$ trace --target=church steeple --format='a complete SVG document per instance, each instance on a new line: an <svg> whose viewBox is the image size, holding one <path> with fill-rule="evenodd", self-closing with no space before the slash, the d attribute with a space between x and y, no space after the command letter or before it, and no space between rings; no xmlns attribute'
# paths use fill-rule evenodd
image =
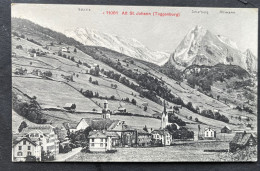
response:
<svg viewBox="0 0 260 171"><path fill-rule="evenodd" d="M168 124L168 114L166 110L166 104L164 99L164 108L162 113L161 122L161 128L164 129Z"/></svg>

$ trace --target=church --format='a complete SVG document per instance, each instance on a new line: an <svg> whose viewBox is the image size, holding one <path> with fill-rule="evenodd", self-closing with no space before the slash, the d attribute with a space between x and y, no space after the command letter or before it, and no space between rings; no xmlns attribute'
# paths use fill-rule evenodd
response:
<svg viewBox="0 0 260 171"><path fill-rule="evenodd" d="M164 107L161 118L161 129L165 129L168 124L169 126L168 117L168 113L166 109L166 104L164 100Z"/></svg>

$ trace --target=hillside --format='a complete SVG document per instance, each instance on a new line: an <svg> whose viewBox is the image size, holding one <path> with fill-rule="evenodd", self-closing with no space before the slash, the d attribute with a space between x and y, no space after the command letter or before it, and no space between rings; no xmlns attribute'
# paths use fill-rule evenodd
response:
<svg viewBox="0 0 260 171"><path fill-rule="evenodd" d="M67 118L75 121L85 117L100 117L99 114L103 105L104 99L108 99L109 107L116 114L118 107L125 107L129 113L150 117L123 116L115 115L111 117L130 122L136 127L142 127L146 125L152 126L155 121L154 127L158 127L160 121L158 119L150 118L154 113L162 111L162 102L165 98L169 107L178 104L184 107L177 116L188 123L187 127L196 130L197 123L193 120L197 117L202 125L210 125L217 128L224 125L237 126L245 125L245 120L240 121L230 118L234 116L244 116L245 113L234 109L221 101L216 100L216 96L210 97L192 88L185 82L178 82L167 76L161 71L159 66L134 58L104 47L92 46L85 46L77 41L62 34L32 23L28 20L14 19L12 23L13 34L12 41L12 47L17 56L12 56L13 74L13 87L19 88L22 91L32 97L36 96L38 102L41 106L48 122L52 121L60 124ZM227 123L210 118L201 115L190 107L190 102L193 108L199 107L202 110L210 110L219 109L221 114L229 118L230 122ZM77 109L75 114L64 111L54 112L50 111L50 108L61 110L65 103L76 103ZM33 50L43 54L35 57L30 56ZM26 73L21 74L17 74L17 70L23 70L26 69ZM60 52L63 47L67 47L70 51L64 52ZM247 115L254 121L257 117L252 114ZM144 110L144 105L148 104L147 110ZM37 74L36 70L40 70L42 74ZM142 122L137 121L142 117ZM192 119L186 119L192 115ZM131 122L136 121L137 125ZM136 103L132 102L133 98Z"/></svg>

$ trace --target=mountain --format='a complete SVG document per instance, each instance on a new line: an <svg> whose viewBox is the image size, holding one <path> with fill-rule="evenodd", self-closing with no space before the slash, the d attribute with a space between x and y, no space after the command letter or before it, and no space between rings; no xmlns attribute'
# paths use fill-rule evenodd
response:
<svg viewBox="0 0 260 171"><path fill-rule="evenodd" d="M249 49L244 53L240 51L235 42L226 37L220 35L216 35L204 28L200 26L196 26L191 30L188 33L180 43L167 63L171 63L173 65L179 65L185 67L192 65L204 65L211 66L215 65L219 63L237 65L250 72L257 71L257 59Z"/></svg>
<svg viewBox="0 0 260 171"><path fill-rule="evenodd" d="M73 38L78 41L85 45L94 46L99 46L107 48L118 52L127 55L131 57L150 62L154 63L161 66L167 62L169 58L170 54L151 50L135 39L126 38L108 34L86 28L75 28L77 29L67 30L64 32L66 36Z"/></svg>

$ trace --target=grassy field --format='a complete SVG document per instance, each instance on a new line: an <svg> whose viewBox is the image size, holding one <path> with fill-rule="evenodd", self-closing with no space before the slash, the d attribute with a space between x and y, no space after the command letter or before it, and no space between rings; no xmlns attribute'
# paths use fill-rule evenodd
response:
<svg viewBox="0 0 260 171"><path fill-rule="evenodd" d="M73 156L66 161L72 162L73 161L79 161L90 162L94 161L107 162L111 161L116 162L167 162L171 162L203 161L201 162L210 161L218 161L219 152L204 152L205 149L209 150L210 149L228 149L228 143L224 142L212 142L208 143L198 143L186 145L179 145L163 147L145 148L117 148L117 152L113 154L109 153L87 153L81 152Z"/></svg>

